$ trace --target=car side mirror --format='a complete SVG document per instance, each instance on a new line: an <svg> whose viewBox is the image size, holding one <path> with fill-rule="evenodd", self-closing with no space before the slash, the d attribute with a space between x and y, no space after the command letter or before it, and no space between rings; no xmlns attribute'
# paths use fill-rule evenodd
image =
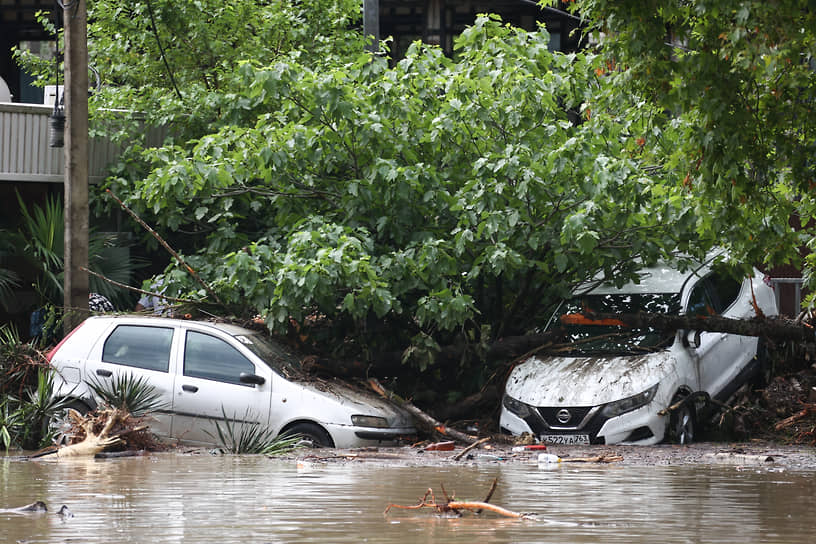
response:
<svg viewBox="0 0 816 544"><path fill-rule="evenodd" d="M701 344L701 332L698 330L681 330L681 337L682 345L686 348L698 348Z"/></svg>
<svg viewBox="0 0 816 544"><path fill-rule="evenodd" d="M256 374L242 372L239 377L239 382L252 385L263 385L266 380L265 378Z"/></svg>

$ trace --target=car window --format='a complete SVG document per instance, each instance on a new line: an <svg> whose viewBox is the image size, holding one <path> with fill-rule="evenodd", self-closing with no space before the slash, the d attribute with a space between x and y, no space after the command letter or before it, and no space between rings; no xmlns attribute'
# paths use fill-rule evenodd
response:
<svg viewBox="0 0 816 544"><path fill-rule="evenodd" d="M687 313L693 315L717 315L721 314L734 303L741 289L741 282L736 280L730 275L723 273L713 273L707 276L694 287L690 296L688 309Z"/></svg>
<svg viewBox="0 0 816 544"><path fill-rule="evenodd" d="M711 316L717 313L713 302L708 291L707 282L703 280L697 283L694 287L689 297L688 306L686 313L693 316Z"/></svg>
<svg viewBox="0 0 816 544"><path fill-rule="evenodd" d="M173 328L129 325L118 325L108 337L104 344L102 358L104 362L123 365L157 371L168 372L169 366L170 351L173 334Z"/></svg>
<svg viewBox="0 0 816 544"><path fill-rule="evenodd" d="M184 375L188 376L242 385L252 386L240 382L240 373L246 373L255 374L255 365L250 361L235 348L219 338L195 331L188 331L186 336L184 360Z"/></svg>
<svg viewBox="0 0 816 544"><path fill-rule="evenodd" d="M716 272L705 278L710 286L715 309L718 314L722 313L734 303L741 290L741 282L735 279L730 275Z"/></svg>
<svg viewBox="0 0 816 544"><path fill-rule="evenodd" d="M551 330L554 334L554 350L561 354L567 353L573 355L624 354L641 353L662 350L670 345L674 337L674 332L647 328L635 328L626 326L623 322L613 318L599 319L592 317L592 313L619 314L632 314L640 312L677 314L680 309L679 294L675 293L620 294L582 295L565 301L557 312Z"/></svg>

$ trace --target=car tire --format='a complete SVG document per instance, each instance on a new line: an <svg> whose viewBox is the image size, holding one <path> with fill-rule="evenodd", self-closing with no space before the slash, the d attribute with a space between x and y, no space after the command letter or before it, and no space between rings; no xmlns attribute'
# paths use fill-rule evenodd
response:
<svg viewBox="0 0 816 544"><path fill-rule="evenodd" d="M292 436L297 435L301 437L300 445L315 448L327 447L328 448L333 448L334 444L332 439L328 432L323 428L316 424L304 422L295 424L286 430L284 434L288 436Z"/></svg>
<svg viewBox="0 0 816 544"><path fill-rule="evenodd" d="M671 413L669 427L669 438L672 443L686 445L694 442L696 426L696 411L693 403L689 401L682 404L675 410ZM679 402L683 398L678 396L675 399L672 404Z"/></svg>
<svg viewBox="0 0 816 544"><path fill-rule="evenodd" d="M91 411L90 407L80 400L74 399L67 403L59 410L54 413L46 422L45 432L53 435L53 444L58 446L70 444L70 431L72 424L69 415L69 410L73 409L81 415L85 415Z"/></svg>

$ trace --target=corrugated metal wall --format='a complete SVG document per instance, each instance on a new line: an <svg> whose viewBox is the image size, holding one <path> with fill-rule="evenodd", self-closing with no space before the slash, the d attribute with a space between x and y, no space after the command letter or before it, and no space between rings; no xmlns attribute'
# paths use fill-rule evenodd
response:
<svg viewBox="0 0 816 544"><path fill-rule="evenodd" d="M0 104L0 180L29 181L61 182L63 177L63 149L48 147L48 117L53 108L45 106L14 104Z"/></svg>
<svg viewBox="0 0 816 544"><path fill-rule="evenodd" d="M51 106L9 103L0 104L0 181L44 182L63 183L64 148L49 148L48 119L53 110ZM119 146L94 137L89 143L89 182L94 183L101 181L106 175L107 166L115 160L120 150ZM165 130L161 129L151 129L148 136L154 145L160 142Z"/></svg>

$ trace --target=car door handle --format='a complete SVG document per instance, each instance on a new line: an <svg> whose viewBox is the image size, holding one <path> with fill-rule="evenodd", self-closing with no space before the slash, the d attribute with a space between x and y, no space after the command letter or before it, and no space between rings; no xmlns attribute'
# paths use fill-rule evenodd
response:
<svg viewBox="0 0 816 544"><path fill-rule="evenodd" d="M100 369L96 369L96 374L103 377L110 377L112 376L112 372L108 370Z"/></svg>
<svg viewBox="0 0 816 544"><path fill-rule="evenodd" d="M198 387L197 386L189 385L182 385L182 390L188 392L194 393L198 391Z"/></svg>

